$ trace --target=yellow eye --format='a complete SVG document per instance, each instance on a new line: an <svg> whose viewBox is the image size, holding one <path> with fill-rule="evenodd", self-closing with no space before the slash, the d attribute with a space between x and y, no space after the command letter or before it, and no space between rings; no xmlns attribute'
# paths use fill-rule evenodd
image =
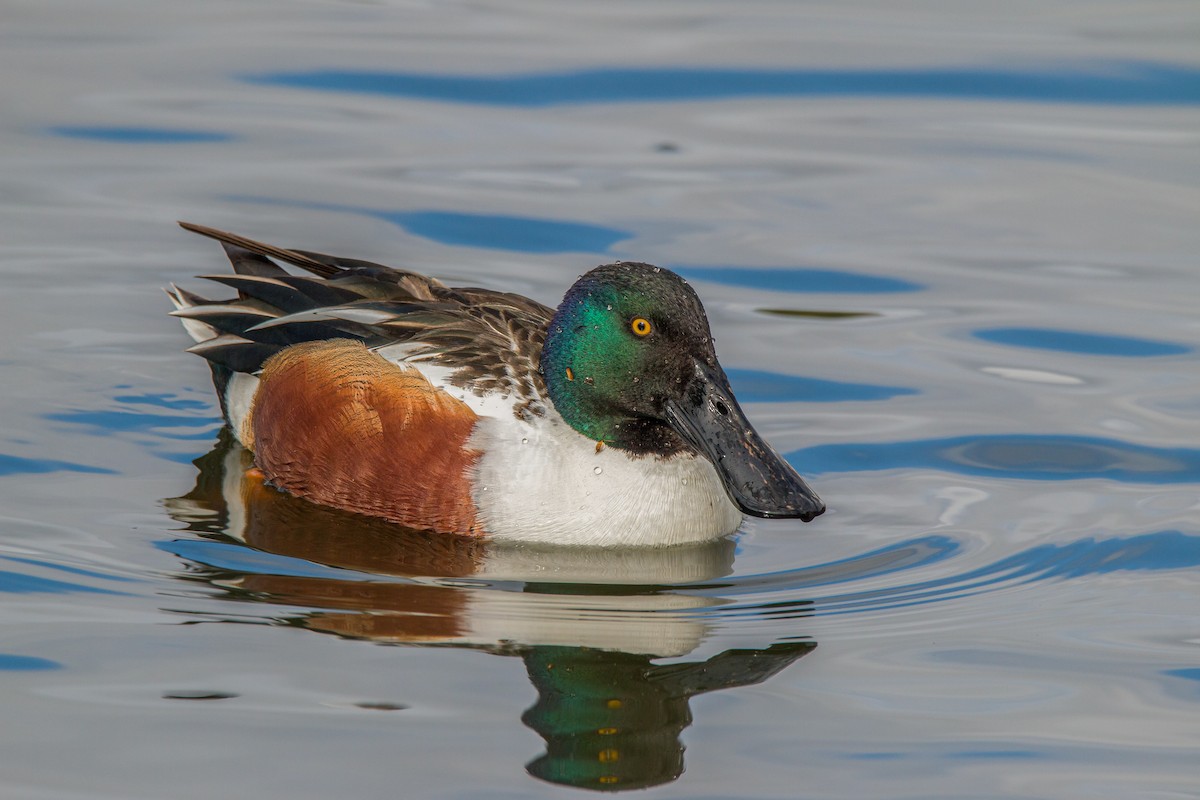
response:
<svg viewBox="0 0 1200 800"><path fill-rule="evenodd" d="M631 329L636 336L644 337L651 333L652 327L649 321L641 317L637 317L632 320L631 325Z"/></svg>

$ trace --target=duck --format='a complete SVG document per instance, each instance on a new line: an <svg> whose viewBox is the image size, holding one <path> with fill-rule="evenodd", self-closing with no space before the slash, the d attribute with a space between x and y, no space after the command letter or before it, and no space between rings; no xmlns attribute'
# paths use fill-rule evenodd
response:
<svg viewBox="0 0 1200 800"><path fill-rule="evenodd" d="M236 440L253 454L252 476L275 489L322 505L422 530L502 542L611 547L660 547L709 541L738 532L747 517L814 520L826 506L793 467L756 432L739 405L718 359L704 307L693 288L674 271L644 263L623 261L598 266L577 278L556 310L519 294L488 289L450 287L431 276L357 259L279 247L206 226L180 221L182 228L221 243L233 272L198 276L237 291L232 299L210 299L173 284L165 290L194 345L187 350L207 360L224 419Z"/></svg>

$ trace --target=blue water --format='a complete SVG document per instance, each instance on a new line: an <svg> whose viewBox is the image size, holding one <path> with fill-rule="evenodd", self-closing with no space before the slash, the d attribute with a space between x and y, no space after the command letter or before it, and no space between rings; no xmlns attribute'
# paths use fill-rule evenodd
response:
<svg viewBox="0 0 1200 800"><path fill-rule="evenodd" d="M1044 69L1002 69L974 66L927 69L902 68L833 70L682 68L608 68L555 73L500 76L358 71L332 69L245 75L246 82L329 92L349 92L459 103L523 107L628 102L673 102L746 98L847 97L968 99L979 101L1012 101L1138 105L1200 105L1200 69L1185 64L1125 62L1075 63L1056 63Z"/></svg>
<svg viewBox="0 0 1200 800"><path fill-rule="evenodd" d="M998 328L975 331L974 335L985 341L1015 346L1083 354L1134 357L1147 357L1181 355L1191 351L1190 347L1180 344L1136 337L1092 333L1088 332L1029 328Z"/></svg>
<svg viewBox="0 0 1200 800"><path fill-rule="evenodd" d="M38 671L58 669L63 665L50 660L35 657L0 653L0 671Z"/></svg>
<svg viewBox="0 0 1200 800"><path fill-rule="evenodd" d="M1052 435L1008 434L882 443L819 445L789 454L789 460L811 472L826 472L923 468L967 475L980 475L1028 480L1081 480L1095 478L1117 481L1159 484L1200 482L1200 448L1156 448L1096 437Z"/></svg>
<svg viewBox="0 0 1200 800"><path fill-rule="evenodd" d="M113 473L113 471L102 467L87 465L52 459L34 459L4 454L0 454L0 475L27 474L35 474L59 471L65 471L99 473Z"/></svg>
<svg viewBox="0 0 1200 800"><path fill-rule="evenodd" d="M786 268L769 269L746 266L736 267L717 267L694 265L672 265L673 269L690 279L778 292L817 293L861 293L868 294L918 291L923 287L913 282L893 277L855 273L836 270L809 268Z"/></svg>
<svg viewBox="0 0 1200 800"><path fill-rule="evenodd" d="M1192 7L1043 4L1014 16L981 7L748 3L685 6L266 4L233 12L180 3L147 10L121 0L98 11L31 6L10 21L0 59L13 81L5 119L1 312L5 380L0 381L0 703L0 797L325 797L552 798L631 789L650 799L1192 797L1199 782L1200 386L1195 375L1200 69L1186 37L1200 22ZM660 551L566 551L452 540L322 509L255 483L248 455L223 432L209 374L159 290L169 283L210 291L192 276L226 270L221 249L174 226L183 218L276 243L417 269L453 283L519 291L553 306L576 275L599 263L638 259L678 270L702 297L730 383L755 426L814 486L831 509L815 522L754 521L728 541Z"/></svg>
<svg viewBox="0 0 1200 800"><path fill-rule="evenodd" d="M827 403L843 401L881 401L900 396L917 394L918 390L909 387L833 381L810 377L781 374L758 370L738 369L734 368L726 371L740 401L749 403L772 402L823 402Z"/></svg>
<svg viewBox="0 0 1200 800"><path fill-rule="evenodd" d="M67 126L57 126L49 129L51 133L63 137L124 144L180 144L225 142L233 138L230 134L210 131L139 127Z"/></svg>

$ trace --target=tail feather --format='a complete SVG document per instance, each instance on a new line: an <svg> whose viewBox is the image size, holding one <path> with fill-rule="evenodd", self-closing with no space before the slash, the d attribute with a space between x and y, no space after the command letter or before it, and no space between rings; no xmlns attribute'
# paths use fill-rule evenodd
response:
<svg viewBox="0 0 1200 800"><path fill-rule="evenodd" d="M406 344L405 358L442 361L465 376L494 375L499 380L511 380L507 354L518 354L526 363L537 364L552 309L519 295L474 288L453 288L421 274L370 262L272 246L216 229L181 221L181 227L221 242L233 268L232 273L201 276L237 291L237 298L210 300L173 285L167 292L185 329L198 344L189 350L209 360L224 405L224 386L233 386L231 372L256 374L268 358L292 344L336 338L354 338L374 349L394 344ZM289 265L308 271L313 276L293 275L280 265Z"/></svg>
<svg viewBox="0 0 1200 800"><path fill-rule="evenodd" d="M164 290L175 307L177 313L205 305L211 302L172 283L170 287ZM184 329L194 341L201 342L217 337L219 333L214 327L199 320L180 315Z"/></svg>
<svg viewBox="0 0 1200 800"><path fill-rule="evenodd" d="M197 276L202 279L213 281L238 290L239 300L254 299L286 314L302 311L313 307L317 304L302 292L278 278L235 274L214 274Z"/></svg>
<svg viewBox="0 0 1200 800"><path fill-rule="evenodd" d="M282 261L326 278L334 277L342 271L336 266L316 260L302 253L263 243L221 230L191 223L180 221L179 225L185 229L262 257L268 257Z"/></svg>
<svg viewBox="0 0 1200 800"><path fill-rule="evenodd" d="M236 290L237 298L212 300L172 285L167 292L185 329L198 344L189 351L204 357L222 371L257 373L264 361L283 347L303 342L336 338L355 338L374 346L396 338L396 321L405 315L440 308L439 298L450 292L442 283L414 272L395 269L375 263L277 247L209 227L181 222L181 227L221 242L233 268L233 272L198 276ZM275 261L303 268L316 276L292 275Z"/></svg>
<svg viewBox="0 0 1200 800"><path fill-rule="evenodd" d="M216 337L199 343L188 349L188 352L200 355L213 364L237 373L253 373L260 369L262 364L269 358L282 350L287 345L270 344L250 340L230 334L222 334Z"/></svg>
<svg viewBox="0 0 1200 800"><path fill-rule="evenodd" d="M236 274L266 277L281 277L289 275L286 271L263 255L237 246L222 242L222 246Z"/></svg>

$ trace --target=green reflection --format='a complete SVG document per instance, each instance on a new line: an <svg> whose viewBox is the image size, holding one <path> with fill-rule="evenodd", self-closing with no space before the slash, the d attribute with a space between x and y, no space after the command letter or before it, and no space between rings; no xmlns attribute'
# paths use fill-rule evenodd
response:
<svg viewBox="0 0 1200 800"><path fill-rule="evenodd" d="M528 675L539 696L537 702L523 714L522 721L545 739L546 753L525 765L528 773L548 782L604 791L619 791L659 785L676 779L684 770L682 731L693 721L688 702L695 694L763 682L815 648L814 642L777 643L764 650L728 650L705 661L656 665L645 655L566 647L533 648L524 655Z"/></svg>

